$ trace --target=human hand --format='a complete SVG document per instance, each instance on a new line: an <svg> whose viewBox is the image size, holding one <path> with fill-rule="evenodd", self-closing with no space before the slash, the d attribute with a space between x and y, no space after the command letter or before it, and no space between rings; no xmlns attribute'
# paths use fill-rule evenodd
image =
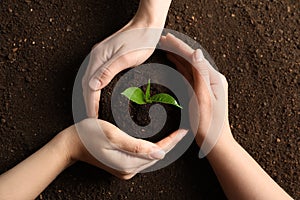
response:
<svg viewBox="0 0 300 200"><path fill-rule="evenodd" d="M186 135L187 131L181 129L176 131L157 143L152 143L141 139L137 139L128 135L112 124L108 122L101 120L90 118L91 119L86 119L71 127L71 131L69 131L68 147L69 154L72 159L76 161L77 160L83 161L101 168L122 179L129 179L141 171L153 165L160 160Z"/></svg>
<svg viewBox="0 0 300 200"><path fill-rule="evenodd" d="M160 41L160 47L167 49L173 49L174 51L168 54L168 58L175 64L178 71L182 73L189 82L193 88L198 101L199 113L192 113L195 112L195 108L190 106L190 114L198 115L199 123L197 133L195 138L198 145L201 147L202 153L206 155L213 147L221 134L225 134L227 138L232 136L230 131L224 131L229 129L228 114L228 85L225 77L213 68L203 55L202 51L199 49L194 50L189 46L179 39L169 33L167 36L163 36Z"/></svg>
<svg viewBox="0 0 300 200"><path fill-rule="evenodd" d="M62 131L58 134L49 142L36 152L14 167L6 172L0 175L0 199L34 199L65 169L73 164L78 160L86 162L101 168L109 172L122 179L129 179L137 173L163 159L164 155L170 151L185 135L188 131L184 130L180 130L176 131L157 143L153 143L131 137L113 125L105 121L91 118L82 121ZM84 147L88 144L89 151ZM92 155L88 152L92 152Z"/></svg>
<svg viewBox="0 0 300 200"><path fill-rule="evenodd" d="M86 107L87 116L96 118L98 114L100 96L100 92L112 79L116 74L125 69L139 65L146 61L152 54L159 40L165 21L167 13L171 0L165 0L161 1L153 0L141 0L139 8L133 19L125 26L114 34L98 44L94 46L90 54L89 62L84 76L82 80L83 94Z"/></svg>
<svg viewBox="0 0 300 200"><path fill-rule="evenodd" d="M101 89L107 85L116 74L125 69L139 65L145 61L153 52L161 34L161 29L130 29L134 27L129 26L126 28L132 30L121 31L100 43L94 47L90 54L88 66L82 80L83 95L86 107L87 116L95 118L98 117L100 94Z"/></svg>

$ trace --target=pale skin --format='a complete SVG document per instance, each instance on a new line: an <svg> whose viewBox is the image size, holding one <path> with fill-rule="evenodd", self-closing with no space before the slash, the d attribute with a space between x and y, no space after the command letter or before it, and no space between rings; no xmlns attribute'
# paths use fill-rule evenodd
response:
<svg viewBox="0 0 300 200"><path fill-rule="evenodd" d="M118 171L106 166L91 156L82 144L76 132L76 128L71 126L60 133L40 150L10 170L0 176L0 196L6 199L33 199L49 185L55 178L60 173L66 168L79 160L86 162L101 168L113 174L122 179L130 179L138 172ZM229 124L228 117L226 116L220 137L210 153L207 157L228 199L257 199L261 200L270 199L292 199L259 165L234 139L231 132ZM184 59L173 55L168 55L169 59L175 63L178 71L182 72L193 87L197 96L199 104L199 112L204 116L200 120L196 136L196 143L200 146L209 129L207 123L203 119L209 118L214 122L213 114L214 104L221 100L227 108L227 96L223 99L219 97L217 91L225 90L227 95L227 82L224 76L216 71L209 72L209 67L205 68L205 64L197 61L188 62ZM119 140L112 137L111 140L113 140L128 151L150 153L149 145L138 140L133 138L128 138L130 145L123 139ZM193 58L198 50L193 50L178 39L170 35L165 36L161 42L176 46L188 58ZM156 144L159 147L166 152L175 145L182 137L184 131L180 130L173 133L168 137ZM106 122L99 120L107 131L114 135L122 135L120 130ZM211 77L211 73L216 73L220 78L220 82L215 82L212 86ZM191 64L202 66L199 70ZM122 145L121 141L125 141Z"/></svg>
<svg viewBox="0 0 300 200"><path fill-rule="evenodd" d="M162 31L165 23L169 7L171 3L171 0L141 0L137 11L134 17L122 28L114 34L94 46L91 52L91 58L88 66L82 81L83 94L85 102L88 117L97 117L98 115L99 104L101 89L107 85L117 73L127 68L133 67L141 64L151 56L159 39L160 35L159 30ZM145 47L143 43L149 39L149 35L151 36L151 40L156 41L147 49L142 49L129 52L132 48L132 44L135 43L135 49L139 49L140 46ZM121 44L114 37L128 31L130 32L126 37L127 42L125 44ZM145 35L141 30L140 32L136 31L131 33L130 31L135 29L141 29L145 30ZM116 58L115 57L120 51L125 52L125 54ZM156 30L157 34L153 35L152 29ZM132 41L128 38L131 37Z"/></svg>
<svg viewBox="0 0 300 200"><path fill-rule="evenodd" d="M264 200L268 199L277 200L292 199L260 166L236 141L232 135L227 114L226 114L220 136L217 142L207 156L207 158L215 173L228 199L239 200L247 200L251 199ZM165 37L163 36L161 40L161 45L166 45L173 46L184 58L171 54L167 57L176 64L177 70L181 72L194 88L199 104L199 111L203 117L200 121L196 137L196 141L200 148L204 139L209 133L209 124L206 119L211 119L212 126L215 126L213 113L218 114L218 110L214 110L216 104L220 101L228 109L228 90L226 78L221 74L207 65L207 62L197 60L196 54L201 50L194 50L180 40L169 34ZM226 95L224 99L219 95L221 90L224 90ZM219 79L214 78L219 75Z"/></svg>
<svg viewBox="0 0 300 200"><path fill-rule="evenodd" d="M65 169L79 160L89 163L107 171L121 179L130 179L141 169L139 164L135 170L117 170L102 163L95 159L86 149L79 138L74 125L59 133L59 134L37 152L13 168L0 176L0 197L4 199L33 199L41 193L56 177L60 173ZM220 137L207 157L228 199L292 199L259 165L235 140L232 136L227 115L226 115ZM200 125L195 137L199 148L210 129L208 123L203 119L211 119L212 125L214 121L214 104L222 103L228 108L227 99L218 98L218 90L225 90L227 96L227 82L225 77L194 59L197 50L192 49L179 40L170 36L161 39L169 45L173 45L188 58L190 58L191 62L184 60L173 55L169 55L170 60L176 64L178 70L183 74L193 87L197 96L199 104L199 111L204 118L200 118ZM141 153L148 157L140 159L149 159L149 165L165 156L161 152L166 153L176 145L185 134L185 130L179 130L173 133L168 137L155 144L125 136L123 132L107 122L99 120L99 123L106 129L105 134L109 136L114 135L126 137L126 140L119 140L113 137L109 137L113 143L121 147L124 151L118 153L127 155L129 160L139 158L125 152L130 152L136 154ZM137 28L150 27L163 27L171 0L141 0L140 6L138 11L134 18L123 28L120 31ZM126 55L111 65L104 76L98 77L99 85L96 84L96 90L91 90L85 94L87 95L94 93L100 94L100 89L106 86L113 77L120 71L126 68L131 67L143 62L152 54L153 50L147 50L140 52L135 52ZM91 117L96 117L98 112L97 104L99 99L90 99L87 106L90 110L87 115ZM83 82L83 87L90 85L89 79ZM219 82L212 79L216 76L219 76ZM160 151L154 158L150 155ZM138 61L131 59L133 57L138 58ZM122 62L127 64L123 66L119 64ZM203 66L196 70L198 66Z"/></svg>
<svg viewBox="0 0 300 200"><path fill-rule="evenodd" d="M136 170L131 169L117 170L107 166L92 157L79 141L76 129L72 126L61 132L52 140L37 152L12 169L0 176L0 196L6 199L32 199L38 195L57 175L70 165L79 160L81 160L97 166L109 172L122 179L128 179L132 177L147 165L141 166L138 164ZM163 140L156 144L152 144L142 140L129 139L132 141L123 142L117 140L113 142L123 150L120 154L130 159L137 161L141 154L149 157L149 166L158 160L163 158L166 153L175 146L178 141L183 137L186 131L179 130ZM132 29L148 27L163 28L171 1L172 0L141 0L137 13L129 23L118 32L128 31ZM109 70L105 70L102 76L97 78L101 79L101 84L99 89L105 87L117 72L121 71L120 64L126 68L136 65L145 61L152 53L154 49L128 54L113 62ZM100 90L89 90L90 78L98 74L94 74L107 60L103 59L88 76L86 80L82 80L85 100L88 99L87 114L88 117L97 117L99 101ZM111 124L105 121L101 128L107 127L105 134L112 135L116 132L121 133L118 129ZM137 154L137 156L132 156L132 153ZM28 180L32 181L29 184Z"/></svg>
<svg viewBox="0 0 300 200"><path fill-rule="evenodd" d="M178 130L168 136L155 144L142 140L131 137L116 127L102 120L97 120L104 130L107 137L110 141L119 147L111 150L106 150L105 156L111 157L112 161L116 157L124 155L122 159L118 161L121 166L127 165L124 163L129 163L132 168L115 169L114 166L108 166L96 159L90 154L82 143L78 135L75 125L69 127L61 132L42 148L10 170L0 176L0 197L5 200L16 199L33 199L41 193L62 171L76 162L81 161L85 162L103 169L121 179L126 180L131 178L143 169L152 165L158 160L163 159L164 155L159 158L152 158L153 147L160 149L166 152L170 151L186 134L186 130ZM87 126L88 119L81 122L79 124L89 129ZM91 138L91 140L97 140L97 138ZM142 162L142 165L138 162Z"/></svg>

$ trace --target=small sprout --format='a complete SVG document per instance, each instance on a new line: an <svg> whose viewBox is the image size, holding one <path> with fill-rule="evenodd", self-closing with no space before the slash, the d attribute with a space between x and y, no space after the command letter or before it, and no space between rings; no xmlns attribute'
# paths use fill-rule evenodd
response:
<svg viewBox="0 0 300 200"><path fill-rule="evenodd" d="M136 87L131 87L126 89L126 90L121 93L123 95L131 101L132 101L140 105L151 103L160 103L169 104L173 105L182 109L182 106L179 105L175 99L171 95L164 93L157 94L152 96L150 94L150 80L149 78L145 94L144 93L140 88Z"/></svg>
<svg viewBox="0 0 300 200"><path fill-rule="evenodd" d="M123 92L121 94L125 96L132 101L138 104L143 105L141 104L146 104L147 102L145 101L145 97L143 92L140 88L136 87L131 87L127 89Z"/></svg>

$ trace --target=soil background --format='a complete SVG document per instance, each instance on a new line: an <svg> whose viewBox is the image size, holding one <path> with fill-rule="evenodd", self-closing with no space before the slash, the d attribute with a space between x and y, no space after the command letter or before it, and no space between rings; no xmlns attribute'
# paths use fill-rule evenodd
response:
<svg viewBox="0 0 300 200"><path fill-rule="evenodd" d="M174 0L169 11L166 27L186 34L198 41L210 54L221 72L227 77L229 84L229 107L231 128L235 138L273 178L281 186L296 199L300 199L300 134L299 130L300 64L300 0L269 0L265 1L227 0ZM27 157L46 143L60 131L73 123L71 106L72 89L76 74L82 62L93 46L125 25L133 16L138 6L138 1L116 0L105 1L101 0L76 1L72 0L1 0L0 5L0 168L1 174ZM218 182L207 160L197 158L198 148L194 143L183 156L170 166L152 173L139 174L129 181L122 181L101 170L83 163L78 163L63 172L37 199L226 199Z"/></svg>

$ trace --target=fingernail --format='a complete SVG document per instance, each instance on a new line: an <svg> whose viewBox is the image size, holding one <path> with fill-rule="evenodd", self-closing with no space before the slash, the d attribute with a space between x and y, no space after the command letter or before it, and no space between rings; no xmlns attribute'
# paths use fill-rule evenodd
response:
<svg viewBox="0 0 300 200"><path fill-rule="evenodd" d="M177 139L181 140L188 132L188 130L187 129L184 129L180 130L180 131L177 136Z"/></svg>
<svg viewBox="0 0 300 200"><path fill-rule="evenodd" d="M162 150L157 150L159 151L155 151L151 153L150 152L150 157L154 159L159 159L160 160L164 158L166 153Z"/></svg>
<svg viewBox="0 0 300 200"><path fill-rule="evenodd" d="M100 81L96 78L92 78L94 79L90 80L89 85L91 89L95 90L95 91L100 89L101 85Z"/></svg>
<svg viewBox="0 0 300 200"><path fill-rule="evenodd" d="M194 59L196 62L200 62L204 60L204 56L202 51L200 49L196 49L194 52Z"/></svg>
<svg viewBox="0 0 300 200"><path fill-rule="evenodd" d="M201 159L205 157L205 155L200 148L198 155L198 158Z"/></svg>
<svg viewBox="0 0 300 200"><path fill-rule="evenodd" d="M173 34L169 33L168 32L166 36L169 36L174 38L175 36Z"/></svg>

